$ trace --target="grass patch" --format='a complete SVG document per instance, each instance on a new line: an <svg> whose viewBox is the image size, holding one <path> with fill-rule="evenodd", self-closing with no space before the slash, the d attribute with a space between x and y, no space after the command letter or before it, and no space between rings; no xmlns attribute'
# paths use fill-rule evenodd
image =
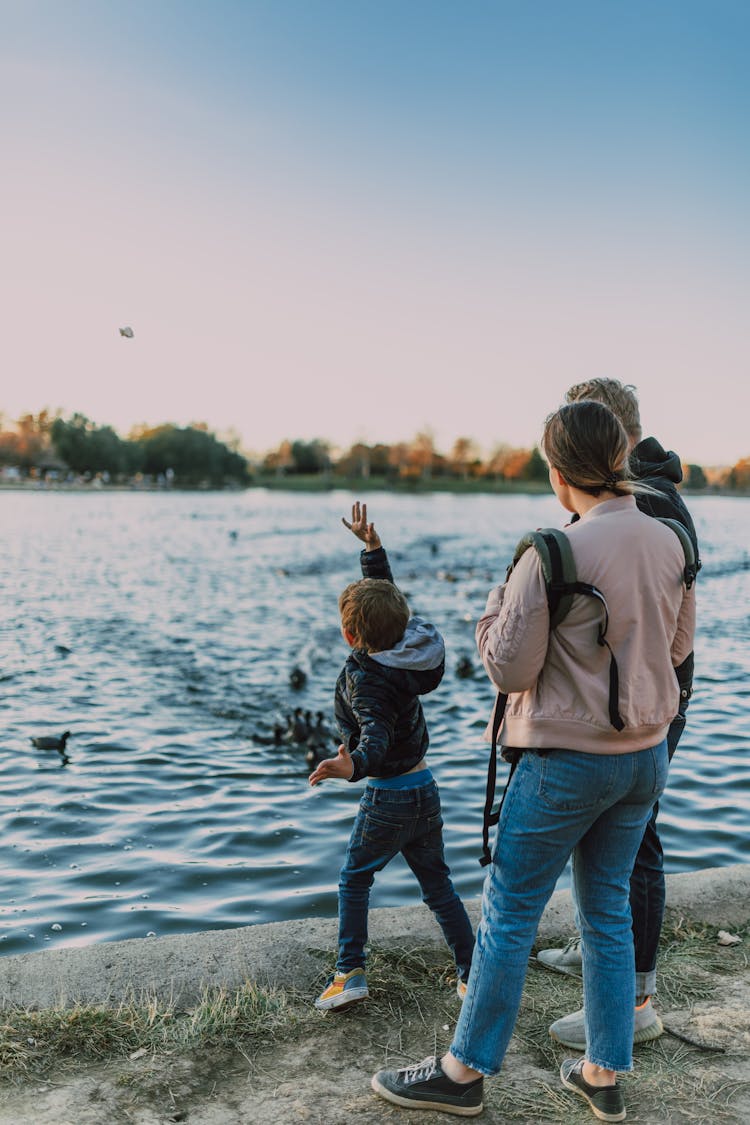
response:
<svg viewBox="0 0 750 1125"><path fill-rule="evenodd" d="M236 990L206 990L195 1008L181 1013L168 1003L162 1003L151 997L129 1000L116 1007L77 1005L73 1008L29 1009L7 1009L0 1014L0 1080L7 1081L45 1073L65 1060L98 1061L115 1057L124 1058L141 1049L156 1052L241 1044L247 1051L270 1041L292 1038L312 1022L310 1012L285 991L265 989L249 983Z"/></svg>

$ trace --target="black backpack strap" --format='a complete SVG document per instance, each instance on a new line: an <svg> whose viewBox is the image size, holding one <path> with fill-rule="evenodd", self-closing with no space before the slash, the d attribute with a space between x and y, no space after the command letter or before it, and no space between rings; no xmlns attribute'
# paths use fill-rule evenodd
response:
<svg viewBox="0 0 750 1125"><path fill-rule="evenodd" d="M619 732L623 729L625 724L619 713L619 669L612 649L606 638L609 621L607 602L601 591L596 587L588 583L574 582L571 587L571 591L598 599L603 609L603 622L598 626L597 643L601 646L607 648L610 654L608 711L611 725Z"/></svg>
<svg viewBox="0 0 750 1125"><path fill-rule="evenodd" d="M479 862L483 867L491 863L491 854L489 844L489 829L498 823L505 796L520 755L514 755L498 809L493 811L496 783L497 761L497 738L504 714L508 698L507 694L499 692L497 697L492 720L491 748L486 789L485 803L483 817L483 842L482 855Z"/></svg>
<svg viewBox="0 0 750 1125"><path fill-rule="evenodd" d="M675 519L667 517L656 517L658 521L671 528L680 540L685 558L685 565L683 573L683 578L686 588L690 589L694 582L700 565L697 560L694 546L691 537L682 523Z"/></svg>

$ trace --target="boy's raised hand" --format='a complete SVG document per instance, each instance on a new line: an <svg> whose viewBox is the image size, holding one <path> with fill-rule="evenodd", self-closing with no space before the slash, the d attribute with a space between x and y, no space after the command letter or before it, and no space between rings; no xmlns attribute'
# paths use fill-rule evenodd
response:
<svg viewBox="0 0 750 1125"><path fill-rule="evenodd" d="M373 523L367 523L367 503L360 504L358 500L352 506L352 519L351 523L342 517L342 523L358 538L364 543L368 552L380 548L381 542Z"/></svg>
<svg viewBox="0 0 750 1125"><path fill-rule="evenodd" d="M354 770L353 762L351 756L342 743L338 749L337 757L320 762L309 778L309 785L316 786L320 781L331 778L341 778L348 780L352 777Z"/></svg>

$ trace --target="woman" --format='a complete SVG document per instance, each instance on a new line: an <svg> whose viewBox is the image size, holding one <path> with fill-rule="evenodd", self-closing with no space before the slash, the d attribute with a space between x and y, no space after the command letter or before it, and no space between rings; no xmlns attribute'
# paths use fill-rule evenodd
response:
<svg viewBox="0 0 750 1125"><path fill-rule="evenodd" d="M493 857L484 886L481 919L467 992L450 1051L441 1059L373 1076L373 1090L395 1104L471 1116L482 1111L483 1077L498 1074L515 1023L528 961L540 916L571 853L573 857L573 888L582 936L587 1050L583 1059L562 1062L562 1084L584 1097L600 1120L623 1121L626 1112L615 1072L632 1070L634 963L628 881L650 812L666 783L668 760L665 735L679 703L675 668L692 649L695 617L694 591L683 584L684 556L680 541L670 528L638 511L633 493L644 488L629 479L626 432L611 411L599 402L583 401L566 405L546 420L543 442L553 488L563 507L581 517L566 529L579 581L595 586L605 597L609 614L607 638L620 672L615 727L611 719L610 651L597 641L604 608L596 598L577 594L565 619L551 632L544 579L536 550L525 551L506 583L491 592L475 637L490 680L510 697L501 730L503 746L523 752L504 800Z"/></svg>

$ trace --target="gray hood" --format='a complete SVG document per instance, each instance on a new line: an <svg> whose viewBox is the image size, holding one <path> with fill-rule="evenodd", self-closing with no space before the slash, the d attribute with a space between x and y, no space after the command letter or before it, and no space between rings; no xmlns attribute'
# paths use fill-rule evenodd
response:
<svg viewBox="0 0 750 1125"><path fill-rule="evenodd" d="M435 627L418 616L413 616L408 622L402 638L392 649L369 654L371 659L384 666L412 671L423 671L435 669L441 665L445 656L445 645L442 637Z"/></svg>

